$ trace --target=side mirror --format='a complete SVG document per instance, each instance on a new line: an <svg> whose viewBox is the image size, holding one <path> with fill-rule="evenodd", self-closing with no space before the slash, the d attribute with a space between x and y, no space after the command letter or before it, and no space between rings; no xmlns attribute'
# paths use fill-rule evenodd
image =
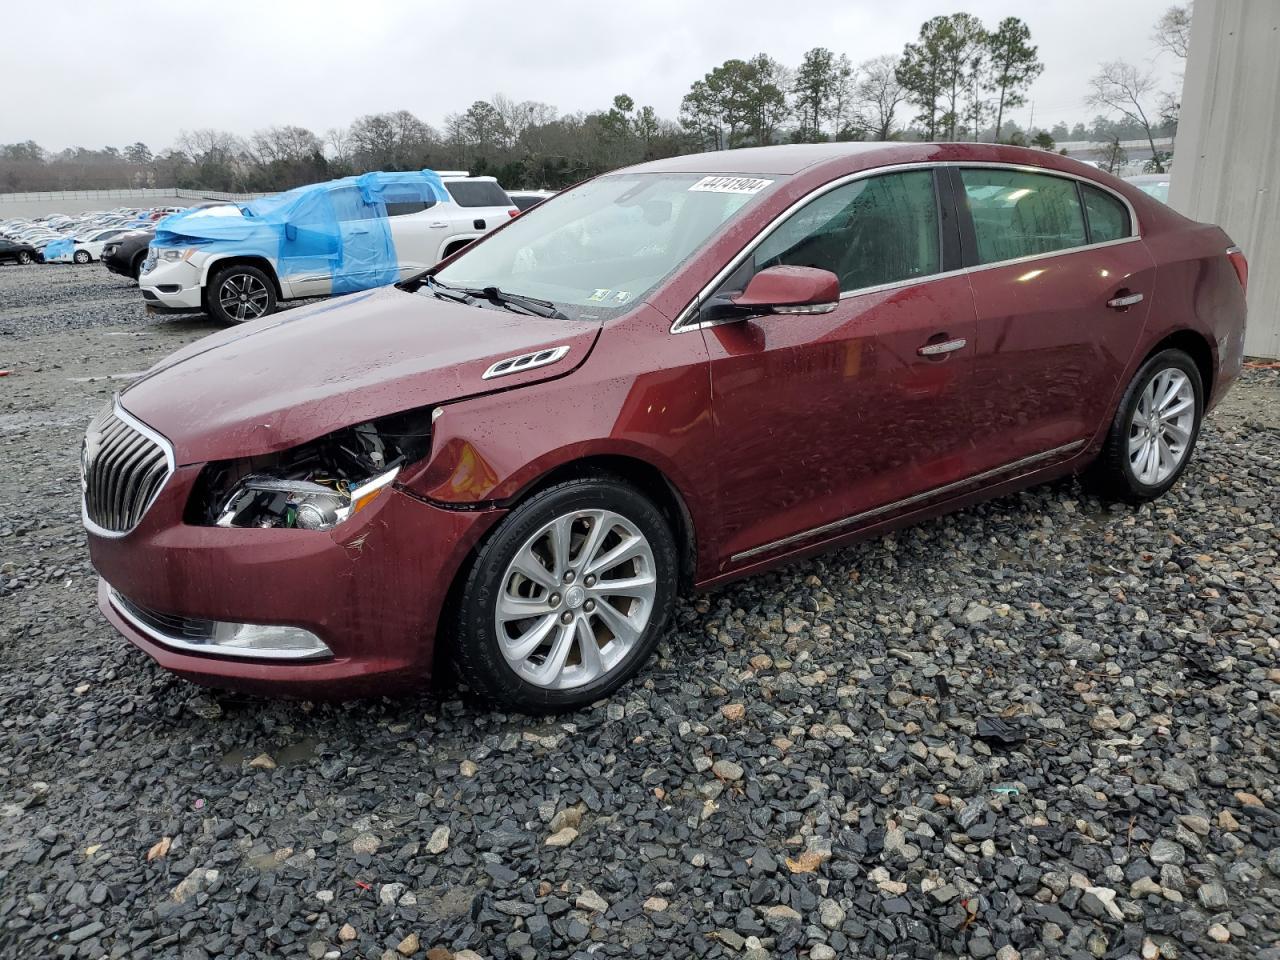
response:
<svg viewBox="0 0 1280 960"><path fill-rule="evenodd" d="M291 223L286 223L284 230L286 239L291 242L297 240L298 236L298 231L296 226Z"/></svg>
<svg viewBox="0 0 1280 960"><path fill-rule="evenodd" d="M755 313L794 314L820 314L834 311L840 298L839 279L830 271L811 267L795 266L775 266L764 269L753 276L742 293L729 297L727 301L735 307Z"/></svg>

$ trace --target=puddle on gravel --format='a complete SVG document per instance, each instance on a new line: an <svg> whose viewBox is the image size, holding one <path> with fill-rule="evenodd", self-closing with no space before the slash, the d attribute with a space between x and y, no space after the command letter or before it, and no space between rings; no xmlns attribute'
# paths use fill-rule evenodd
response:
<svg viewBox="0 0 1280 960"><path fill-rule="evenodd" d="M240 747L234 748L223 755L220 761L222 768L239 769L249 760L265 752L276 762L277 766L290 766L308 762L315 758L318 740L313 737L306 737L281 747L252 748Z"/></svg>

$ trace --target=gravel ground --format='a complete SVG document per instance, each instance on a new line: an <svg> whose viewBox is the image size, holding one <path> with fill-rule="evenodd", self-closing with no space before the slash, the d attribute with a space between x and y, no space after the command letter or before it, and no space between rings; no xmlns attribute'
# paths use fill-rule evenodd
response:
<svg viewBox="0 0 1280 960"><path fill-rule="evenodd" d="M1280 689L1276 483L1280 472L1280 373L1254 370L1207 424L1189 474L1162 502L1138 509L1100 504L1071 481L1026 492L682 602L657 662L607 704L549 721L491 712L439 689L412 699L337 706L263 701L205 691L167 676L101 621L78 519L77 445L85 421L125 375L212 328L205 318L147 321L132 286L98 268L0 268L0 461L0 955L11 957L589 957L953 957L1280 958Z"/></svg>

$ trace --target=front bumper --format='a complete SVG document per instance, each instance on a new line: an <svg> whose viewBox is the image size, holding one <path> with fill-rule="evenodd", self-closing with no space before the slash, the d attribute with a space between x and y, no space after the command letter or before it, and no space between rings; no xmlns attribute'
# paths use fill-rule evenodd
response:
<svg viewBox="0 0 1280 960"><path fill-rule="evenodd" d="M394 488L348 522L326 532L193 526L183 523L183 509L200 467L179 467L136 529L119 539L88 533L92 562L100 574L99 605L106 617L125 637L167 669L197 683L275 696L347 699L407 690L420 685L431 673L438 622L453 578L478 540L500 517L503 511L459 511L436 508ZM298 627L316 634L332 652L332 656L300 661L203 654L165 644L121 610L110 594L113 589L135 605L181 617Z"/></svg>
<svg viewBox="0 0 1280 960"><path fill-rule="evenodd" d="M144 271L139 279L139 287L148 306L164 310L193 311L201 309L203 305L202 266L185 261L171 262L159 261L148 271L144 265Z"/></svg>

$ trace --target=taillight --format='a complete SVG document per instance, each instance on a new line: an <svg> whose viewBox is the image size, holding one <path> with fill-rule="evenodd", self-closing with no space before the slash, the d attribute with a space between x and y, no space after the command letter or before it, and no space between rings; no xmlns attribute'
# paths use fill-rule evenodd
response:
<svg viewBox="0 0 1280 960"><path fill-rule="evenodd" d="M508 214L510 218L514 218L520 215L520 210L516 208L512 208L508 210Z"/></svg>
<svg viewBox="0 0 1280 960"><path fill-rule="evenodd" d="M1246 258L1238 246L1233 246L1227 249L1227 255L1236 273L1243 290L1247 292L1248 274L1248 264Z"/></svg>

